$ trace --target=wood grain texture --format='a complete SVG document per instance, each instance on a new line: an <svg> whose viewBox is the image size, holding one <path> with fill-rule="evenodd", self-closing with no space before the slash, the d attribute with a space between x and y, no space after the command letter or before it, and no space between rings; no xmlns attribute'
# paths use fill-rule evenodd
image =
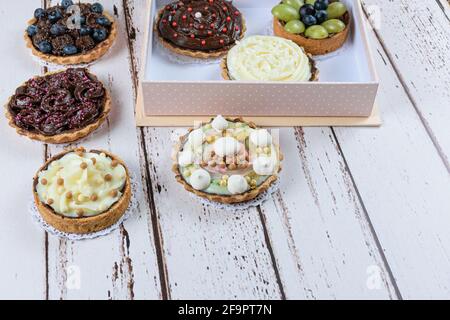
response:
<svg viewBox="0 0 450 320"><path fill-rule="evenodd" d="M391 278L358 197L341 153L329 128L281 129L280 138L285 156L283 167L288 168L282 172L280 189L271 200L264 203L261 208L270 236L287 297L301 299L398 299L395 284Z"/></svg>
<svg viewBox="0 0 450 320"><path fill-rule="evenodd" d="M31 188L34 171L41 165L43 158L43 150L41 145L16 135L14 130L9 127L3 113L3 105L14 92L16 87L35 74L39 73L41 69L31 58L22 41L17 40L22 38L25 23L29 18L30 12L22 9L23 3L16 1L2 3L0 10L0 18L4 25L0 30L0 38L2 42L0 49L0 66L1 70L0 101L2 108L0 119L1 155L0 175L5 180L0 193L0 255L2 262L0 266L0 299L11 298L41 299L45 298L46 277L45 268L45 234L32 220L28 208L31 199ZM40 1L29 1L30 5L40 6Z"/></svg>
<svg viewBox="0 0 450 320"><path fill-rule="evenodd" d="M450 142L448 124L450 120L450 64L449 60L450 50L449 4L444 1L419 1L401 0L397 1L377 0L363 0L364 7L378 6L381 16L379 20L380 24L375 33L385 51L387 60L391 62L400 82L404 87L408 98L437 148L447 168L450 172L449 156L450 152Z"/></svg>
<svg viewBox="0 0 450 320"><path fill-rule="evenodd" d="M158 269L152 231L149 227L149 213L142 187L139 163L138 143L133 114L134 106L132 79L129 67L128 35L126 27L122 1L103 2L106 11L113 12L119 23L119 32L117 40L111 51L102 59L90 67L90 71L97 75L112 93L112 111L106 124L89 137L73 145L82 145L89 149L106 149L119 156L125 161L139 184L136 196L139 206L138 211L117 230L105 237L91 241L73 242L49 236L49 299L73 299L77 298L102 299L154 299L161 298ZM72 286L76 271L80 273L81 282L79 289ZM61 151L62 146L48 146L48 156Z"/></svg>
<svg viewBox="0 0 450 320"><path fill-rule="evenodd" d="M450 221L450 177L445 165L432 142L422 121L402 84L375 34L370 31L370 38L381 83L378 99L384 121L383 127L376 129L335 128L334 131L352 177L372 223L403 298L450 298L450 235L449 231ZM428 101L435 95L438 100L441 92L428 91ZM426 78L418 81L418 87L428 86ZM445 138L446 143L449 138L448 133ZM419 107L426 108L426 104Z"/></svg>

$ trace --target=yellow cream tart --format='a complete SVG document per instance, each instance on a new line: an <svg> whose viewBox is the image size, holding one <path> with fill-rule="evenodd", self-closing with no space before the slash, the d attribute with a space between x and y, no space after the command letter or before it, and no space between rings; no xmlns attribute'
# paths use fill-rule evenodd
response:
<svg viewBox="0 0 450 320"><path fill-rule="evenodd" d="M283 38L271 36L251 36L245 38L232 48L228 53L222 64L222 69L225 70L224 78L232 80L251 81L280 81L303 82L316 80L316 71L314 62L311 57L302 48L292 41Z"/></svg>
<svg viewBox="0 0 450 320"><path fill-rule="evenodd" d="M88 152L83 148L67 151L52 158L40 169L35 177L33 190L36 204L40 213L45 221L60 231L72 233L88 233L98 231L108 227L115 223L122 216L129 204L131 194L130 181L126 166L120 159L104 151L93 150Z"/></svg>
<svg viewBox="0 0 450 320"><path fill-rule="evenodd" d="M214 201L227 204L245 202L253 199L266 190L277 180L281 165L282 155L276 142L268 130L257 128L254 123L246 122L241 118L232 119L219 116L191 131L186 135L180 138L180 143L176 145L176 150L174 157L173 170L176 174L176 179L189 191L201 197Z"/></svg>

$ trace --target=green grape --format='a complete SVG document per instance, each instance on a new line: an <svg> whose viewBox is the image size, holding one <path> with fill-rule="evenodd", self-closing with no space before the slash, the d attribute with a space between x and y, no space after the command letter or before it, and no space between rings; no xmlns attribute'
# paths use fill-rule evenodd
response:
<svg viewBox="0 0 450 320"><path fill-rule="evenodd" d="M326 29L323 27L319 25L315 25L308 27L305 32L305 36L312 39L318 39L316 40L328 38L329 35Z"/></svg>
<svg viewBox="0 0 450 320"><path fill-rule="evenodd" d="M332 2L334 3L330 3L327 9L328 17L329 19L333 19L341 17L347 12L347 8L346 7L343 3L339 2Z"/></svg>
<svg viewBox="0 0 450 320"><path fill-rule="evenodd" d="M278 19L283 21L288 22L292 20L299 20L300 16L299 11L288 5L284 4L279 4L272 9L272 14Z"/></svg>
<svg viewBox="0 0 450 320"><path fill-rule="evenodd" d="M298 20L291 20L284 27L287 32L294 34L300 34L304 32L305 31L305 27L304 23Z"/></svg>
<svg viewBox="0 0 450 320"><path fill-rule="evenodd" d="M321 24L327 31L328 33L332 34L342 32L345 28L346 27L345 23L338 19L331 19L326 21Z"/></svg>
<svg viewBox="0 0 450 320"><path fill-rule="evenodd" d="M315 5L313 4L317 1L315 0L306 0L305 2L306 4Z"/></svg>
<svg viewBox="0 0 450 320"><path fill-rule="evenodd" d="M283 0L283 3L292 7L299 11L300 7L304 5L304 1L302 0Z"/></svg>

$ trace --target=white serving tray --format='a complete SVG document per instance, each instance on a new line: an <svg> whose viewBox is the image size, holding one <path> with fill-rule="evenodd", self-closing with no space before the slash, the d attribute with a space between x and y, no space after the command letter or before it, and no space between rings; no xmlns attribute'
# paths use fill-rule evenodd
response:
<svg viewBox="0 0 450 320"><path fill-rule="evenodd" d="M380 125L378 110L374 105L378 85L378 81L368 43L359 0L343 0L349 9L352 19L351 32L345 46L334 53L316 58L320 74L320 82L295 83L226 81L221 79L220 68L217 63L193 63L189 64L176 62L158 43L153 33L153 23L157 10L172 0L154 0L149 2L147 30L143 56L144 63L142 67L137 106L137 124L143 126L151 125L162 126L192 125L193 119L204 119L217 114L251 117L262 125ZM272 17L271 8L279 1L275 0L233 0L234 5L239 8L245 17L247 29L246 35L270 34Z"/></svg>

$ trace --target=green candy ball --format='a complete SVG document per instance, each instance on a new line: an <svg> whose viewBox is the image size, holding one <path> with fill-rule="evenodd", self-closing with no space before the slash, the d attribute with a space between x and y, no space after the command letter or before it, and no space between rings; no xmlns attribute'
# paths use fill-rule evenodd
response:
<svg viewBox="0 0 450 320"><path fill-rule="evenodd" d="M334 34L342 32L345 28L346 27L345 23L338 19L331 19L326 21L321 24L327 31L330 34Z"/></svg>
<svg viewBox="0 0 450 320"><path fill-rule="evenodd" d="M345 5L343 3L339 2L332 2L334 3L330 3L327 9L328 17L328 19L334 19L342 17L347 11L347 9Z"/></svg>

